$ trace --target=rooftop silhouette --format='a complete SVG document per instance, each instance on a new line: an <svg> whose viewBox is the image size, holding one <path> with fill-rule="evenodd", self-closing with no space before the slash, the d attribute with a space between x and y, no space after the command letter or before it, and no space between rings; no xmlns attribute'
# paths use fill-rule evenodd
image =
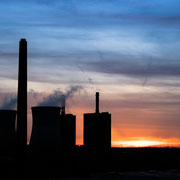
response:
<svg viewBox="0 0 180 180"><path fill-rule="evenodd" d="M95 113L90 113L84 114L84 145L87 149L92 150L101 151L106 150L111 148L111 114L107 113L109 112L104 112L100 113L99 110L99 92L96 92L96 106Z"/></svg>

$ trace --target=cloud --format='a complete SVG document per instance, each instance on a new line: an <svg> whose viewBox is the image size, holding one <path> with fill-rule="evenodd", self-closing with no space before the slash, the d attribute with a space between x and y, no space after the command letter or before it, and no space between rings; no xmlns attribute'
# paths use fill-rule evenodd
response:
<svg viewBox="0 0 180 180"><path fill-rule="evenodd" d="M83 63L82 64L84 68L85 69L89 71L99 72L103 73L110 74L124 75L132 77L146 77L144 78L151 77L159 77L166 76L170 77L172 76L179 77L180 75L180 64L178 61L158 59L150 60L148 63L148 58L143 60L140 58L139 60L135 58L131 60L127 59L128 60L123 59L115 60L111 60L113 59L107 60L105 59L103 60Z"/></svg>
<svg viewBox="0 0 180 180"><path fill-rule="evenodd" d="M3 98L3 102L0 108L3 109L11 109L9 110L13 109L12 110L16 109L17 101L17 96L15 95L8 94L10 95L6 96Z"/></svg>
<svg viewBox="0 0 180 180"><path fill-rule="evenodd" d="M112 26L116 28L122 25L127 25L130 23L136 26L140 24L150 25L154 24L157 26L162 26L163 23L168 29L167 24L173 24L177 26L180 18L178 11L180 10L176 7L180 7L180 3L176 0L176 5L172 5L171 1L166 3L162 2L152 1L149 3L143 1L139 2L136 0L134 0L132 4L131 1L106 1L108 0L102 1L93 0L89 1L75 0L62 1L52 0L33 0L22 3L22 0L18 0L10 1L6 0L3 4L5 10L6 16L2 16L8 19L14 27L23 26L27 28L33 27L33 29L37 29L37 27L55 27L53 28L62 27L84 28L87 27L93 29L97 28L101 28ZM157 7L163 6L165 8L159 8ZM8 5L12 4L14 8ZM11 14L14 14L13 19Z"/></svg>
<svg viewBox="0 0 180 180"><path fill-rule="evenodd" d="M15 66L18 55L18 44L17 38L24 36L27 37L28 43L30 71L30 80L43 82L50 81L58 72L52 73L46 69L54 69L58 66L64 67L66 65L70 67L76 67L78 58L83 59L83 70L101 73L122 75L140 77L146 77L143 84L146 85L149 76L179 76L179 63L163 62L167 54L173 58L179 59L178 44L173 44L179 41L179 32L178 28L180 20L179 8L180 4L179 1L162 1L155 1L123 0L119 1L115 0L109 1L108 0L102 1L93 0L89 1L75 0L63 1L37 0L33 0L22 3L22 0L14 0L13 2L8 0L2 2L1 13L2 17L0 21L1 27L0 33L2 38L0 47L6 45L0 53L0 63L3 67L0 74L1 77L16 77ZM144 53L152 56L156 53L162 54L162 59L155 63L148 65L146 56L143 63L137 61L136 57L131 56L132 59L124 57L125 59L114 60L114 55L101 61L96 61L92 54L97 54L98 51L107 52L121 53L140 55ZM17 43L13 47L8 48L12 41ZM39 72L46 72L45 79ZM39 63L39 71L33 71ZM89 55L83 55L84 51L89 51ZM77 55L73 52L78 52L82 55ZM46 47L41 45L46 43ZM7 66L12 67L7 70ZM17 49L16 53L13 49ZM59 82L57 79L55 83Z"/></svg>

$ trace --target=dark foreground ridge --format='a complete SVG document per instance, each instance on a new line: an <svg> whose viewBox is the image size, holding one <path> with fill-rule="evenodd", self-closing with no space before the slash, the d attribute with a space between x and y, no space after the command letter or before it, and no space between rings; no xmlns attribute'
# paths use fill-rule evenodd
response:
<svg viewBox="0 0 180 180"><path fill-rule="evenodd" d="M101 152L97 153L93 153L89 151L83 146L75 146L74 151L63 151L51 154L47 154L43 151L38 155L34 153L30 150L30 146L28 146L27 156L25 162L25 179L29 180L32 179L48 179L46 180L55 179L120 179L118 178L126 179L139 180L143 179L154 180L158 179L162 180L171 179L179 180L180 172L179 162L180 160L179 153L180 155L180 149L176 148L112 148L108 151ZM13 179L16 172L16 162L14 157L7 158L1 154L0 160L1 164L1 171L0 179Z"/></svg>
<svg viewBox="0 0 180 180"><path fill-rule="evenodd" d="M76 116L72 114L66 114L65 109L65 95L64 97L62 107L44 106L40 106L32 107L33 124L30 143L27 147L27 41L22 38L20 42L19 59L18 96L17 111L9 110L0 110L0 163L1 167L0 172L0 180L9 179L26 180L32 180L36 179L40 180L65 179L129 179L138 180L145 179L149 180L154 179L179 179L180 175L180 148L111 148L111 114L108 112L100 112L99 105L99 92L96 92L95 105L96 108L94 113L84 113L84 146L76 146ZM17 124L15 122L17 115ZM17 125L16 131L15 124Z"/></svg>

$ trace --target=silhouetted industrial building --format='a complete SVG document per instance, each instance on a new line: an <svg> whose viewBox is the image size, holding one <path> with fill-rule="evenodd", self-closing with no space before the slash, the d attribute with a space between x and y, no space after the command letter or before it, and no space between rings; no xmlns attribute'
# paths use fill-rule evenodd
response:
<svg viewBox="0 0 180 180"><path fill-rule="evenodd" d="M15 129L16 111L14 110L0 110L0 156L5 155L13 155L15 150L15 140L16 136Z"/></svg>
<svg viewBox="0 0 180 180"><path fill-rule="evenodd" d="M61 142L60 146L60 150L71 151L72 151L76 144L76 116L72 114L62 114L60 117L60 144Z"/></svg>
<svg viewBox="0 0 180 180"><path fill-rule="evenodd" d="M96 92L96 112L94 113L90 113L84 114L84 146L89 150L96 151L100 151L107 150L111 148L111 114L107 112L104 112L100 113L99 110L99 94L100 93Z"/></svg>
<svg viewBox="0 0 180 180"><path fill-rule="evenodd" d="M76 144L76 116L72 114L66 114L65 109L65 97L64 95L61 109L60 124L60 138L61 136L60 142L61 142L60 146L60 150L65 151L72 151L74 148Z"/></svg>
<svg viewBox="0 0 180 180"><path fill-rule="evenodd" d="M76 118L75 116L71 114L60 113L60 107L50 107L52 106L46 107L42 106L40 107L36 106L38 107L32 107L33 123L30 144L32 151L37 151L51 153L55 153L59 151L68 150L72 150L72 147L73 149L75 145L76 129Z"/></svg>

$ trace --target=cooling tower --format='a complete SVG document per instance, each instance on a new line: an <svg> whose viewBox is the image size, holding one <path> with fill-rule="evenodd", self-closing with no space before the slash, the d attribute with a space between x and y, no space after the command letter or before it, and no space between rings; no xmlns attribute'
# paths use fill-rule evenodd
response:
<svg viewBox="0 0 180 180"><path fill-rule="evenodd" d="M31 146L32 151L46 153L56 153L59 145L59 138L60 134L59 130L60 110L60 108L58 107L40 107L36 106L38 107L32 107L32 111L33 121L32 131L30 143L30 148Z"/></svg>
<svg viewBox="0 0 180 180"><path fill-rule="evenodd" d="M107 112L105 112L99 113L99 93L96 93L96 108L95 112L97 113L90 113L84 114L84 145L88 150L95 151L102 151L107 150L111 148L111 114Z"/></svg>
<svg viewBox="0 0 180 180"><path fill-rule="evenodd" d="M16 136L15 131L15 127L16 111L14 110L0 110L0 156L4 155L5 154L14 153L15 149L15 140Z"/></svg>

